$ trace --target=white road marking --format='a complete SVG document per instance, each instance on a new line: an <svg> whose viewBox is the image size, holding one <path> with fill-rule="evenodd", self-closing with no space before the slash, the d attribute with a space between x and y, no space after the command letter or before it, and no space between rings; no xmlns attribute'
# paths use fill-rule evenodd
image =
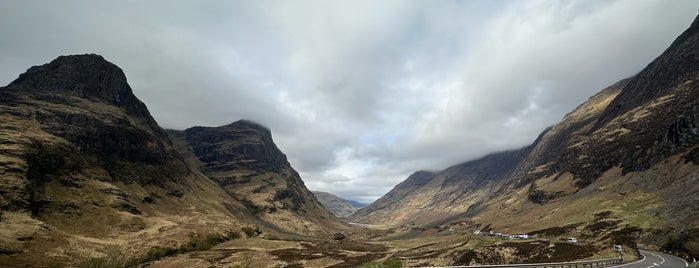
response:
<svg viewBox="0 0 699 268"><path fill-rule="evenodd" d="M612 268L621 267L637 264L643 262L648 258L644 253L652 254L653 255L661 259L660 263L655 262L654 264L645 268L652 268L660 266L666 262L667 260L663 257L655 253L646 251L647 252L638 252L642 255L642 259L639 260L631 263L628 263L615 266L611 266ZM678 259L683 260L681 261L685 263L685 267L689 267L689 263L685 260L681 258L670 255L667 256L669 256Z"/></svg>
<svg viewBox="0 0 699 268"><path fill-rule="evenodd" d="M641 253L641 254L643 258L640 260L630 263L614 266L613 267L613 268L626 266L634 264L641 262L643 262L646 258L646 256L645 255Z"/></svg>
<svg viewBox="0 0 699 268"><path fill-rule="evenodd" d="M659 266L665 262L665 259L663 257L659 255L654 253L649 253L661 259L662 261L661 260L660 264L655 263L653 264Z"/></svg>

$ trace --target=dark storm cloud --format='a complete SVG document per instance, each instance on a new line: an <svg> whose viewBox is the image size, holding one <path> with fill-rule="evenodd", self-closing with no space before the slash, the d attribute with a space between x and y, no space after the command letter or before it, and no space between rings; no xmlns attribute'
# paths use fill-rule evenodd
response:
<svg viewBox="0 0 699 268"><path fill-rule="evenodd" d="M439 169L492 152L527 145L546 127L558 121L566 113L604 87L639 71L665 48L695 17L698 4L692 0L675 1L645 0L593 1L222 1L181 2L177 1L0 1L0 83L7 84L27 68L66 54L98 53L123 68L136 95L145 102L162 127L181 129L196 125L218 126L244 118L265 124L272 130L275 140L310 187L367 203L377 198L418 169Z"/></svg>

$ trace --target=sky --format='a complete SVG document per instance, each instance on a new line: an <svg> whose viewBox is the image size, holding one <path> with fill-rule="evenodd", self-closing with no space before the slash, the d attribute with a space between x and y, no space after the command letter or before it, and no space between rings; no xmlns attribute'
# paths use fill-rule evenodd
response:
<svg viewBox="0 0 699 268"><path fill-rule="evenodd" d="M6 85L31 66L45 64L60 55L95 53L122 67L136 96L143 101L161 127L181 130L194 126L220 126L245 118L269 127L276 143L311 190L327 191L348 199L371 203L417 170L438 170L495 152L529 145L544 130L604 87L638 72L657 56L695 19L699 5L696 0L464 1L373 0L345 1L78 1L0 0L0 84Z"/></svg>

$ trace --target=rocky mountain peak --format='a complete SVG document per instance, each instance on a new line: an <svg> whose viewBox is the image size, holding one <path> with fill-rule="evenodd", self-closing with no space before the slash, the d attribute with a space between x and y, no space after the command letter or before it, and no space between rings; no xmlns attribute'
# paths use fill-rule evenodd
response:
<svg viewBox="0 0 699 268"><path fill-rule="evenodd" d="M232 197L240 201L245 207L249 217L268 223L268 227L291 232L325 232L329 226L342 226L341 222L326 209L321 204L305 186L303 180L287 161L286 157L273 142L270 129L249 120L241 120L227 125L216 127L194 127L181 131L169 131L170 136L182 157L194 165L205 175L218 184Z"/></svg>
<svg viewBox="0 0 699 268"><path fill-rule="evenodd" d="M2 98L0 102L6 105L5 109L17 120L32 120L38 122L41 130L46 133L63 139L71 149L96 162L85 166L103 166L113 179L125 181L144 180L143 176L137 176L124 171L132 170L122 165L146 166L153 169L162 169L165 164L176 166L178 175L185 169L176 152L172 148L166 133L160 128L150 114L147 108L133 93L122 70L99 55L91 54L61 56L46 64L32 67L7 86L0 88ZM174 178L179 176L163 176L164 171L147 176L149 181Z"/></svg>
<svg viewBox="0 0 699 268"><path fill-rule="evenodd" d="M269 171L277 171L283 168L287 165L286 157L274 144L270 130L264 126L248 120L240 120L233 123L219 127L195 127L185 130L186 139L191 146L195 153L203 163L206 163L208 168L216 170L225 170L242 167L256 169L261 169ZM230 164L222 165L222 163L228 163ZM231 165L230 163L236 163L236 165Z"/></svg>
<svg viewBox="0 0 699 268"><path fill-rule="evenodd" d="M94 54L60 56L49 63L38 66L33 66L6 87L10 89L27 91L34 94L57 93L63 93L73 96L125 108L128 113L150 117L144 104L136 98L127 82L126 76L121 68L106 60L102 56Z"/></svg>
<svg viewBox="0 0 699 268"><path fill-rule="evenodd" d="M242 119L224 126L222 127L226 128L247 129L254 130L260 133L260 135L269 136L271 137L271 131L266 127L260 124L250 120Z"/></svg>

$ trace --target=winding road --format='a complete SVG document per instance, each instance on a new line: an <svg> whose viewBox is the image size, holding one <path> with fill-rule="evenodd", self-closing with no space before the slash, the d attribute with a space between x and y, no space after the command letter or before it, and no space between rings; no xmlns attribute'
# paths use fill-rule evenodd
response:
<svg viewBox="0 0 699 268"><path fill-rule="evenodd" d="M666 267L670 268L688 267L688 263L682 259L678 257L662 253L643 250L639 250L643 257L641 260L634 262L620 265L612 266L610 267L631 268L645 268Z"/></svg>

